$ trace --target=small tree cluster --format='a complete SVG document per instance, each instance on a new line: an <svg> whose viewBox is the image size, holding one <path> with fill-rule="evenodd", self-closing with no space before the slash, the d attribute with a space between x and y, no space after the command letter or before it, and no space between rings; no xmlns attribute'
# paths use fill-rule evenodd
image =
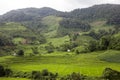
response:
<svg viewBox="0 0 120 80"><path fill-rule="evenodd" d="M12 73L11 69L5 69L1 64L0 66L0 77L2 77L7 76L7 77L11 75Z"/></svg>
<svg viewBox="0 0 120 80"><path fill-rule="evenodd" d="M55 74L52 73L47 70L43 70L42 72L38 71L32 71L32 80L56 80L56 79L58 75L57 73Z"/></svg>
<svg viewBox="0 0 120 80"><path fill-rule="evenodd" d="M118 36L106 36L102 37L99 41L90 41L88 46L86 47L90 52L98 50L105 50L109 49L120 50L120 37Z"/></svg>
<svg viewBox="0 0 120 80"><path fill-rule="evenodd" d="M113 70L110 68L106 68L103 73L103 78L104 78L108 80L120 80L120 72L116 71L117 70Z"/></svg>
<svg viewBox="0 0 120 80"><path fill-rule="evenodd" d="M38 47L34 47L32 48L31 48L34 54L39 54Z"/></svg>
<svg viewBox="0 0 120 80"><path fill-rule="evenodd" d="M22 50L20 50L17 52L17 56L24 56L24 51Z"/></svg>
<svg viewBox="0 0 120 80"><path fill-rule="evenodd" d="M45 49L46 49L48 53L50 53L54 52L54 48L55 49L51 42L46 46L45 45Z"/></svg>
<svg viewBox="0 0 120 80"><path fill-rule="evenodd" d="M82 75L79 73L72 72L74 73L71 74L61 78L60 80L85 80L86 76Z"/></svg>

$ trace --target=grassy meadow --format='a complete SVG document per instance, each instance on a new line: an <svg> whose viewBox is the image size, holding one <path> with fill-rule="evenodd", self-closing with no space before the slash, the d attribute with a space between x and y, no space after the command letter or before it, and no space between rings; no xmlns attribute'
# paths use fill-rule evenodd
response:
<svg viewBox="0 0 120 80"><path fill-rule="evenodd" d="M111 68L119 71L120 69L120 64L116 62L109 62L101 60L103 58L105 58L104 54L114 55L115 52L116 54L120 51L115 51L111 50L109 51L102 51L89 53L85 54L75 55L74 53L68 52L63 53L59 52L55 52L51 54L43 54L40 56L34 56L28 57L30 56L21 57L9 56L5 57L1 57L0 59L0 63L8 66L13 70L15 71L32 72L30 71L36 70L40 71L44 69L47 69L52 72L57 73L55 72L59 73L59 76L63 76L70 73L75 72L80 72L82 74L89 76L101 76L103 71L106 67L110 67ZM108 57L112 58L110 57L112 56L106 56L106 59L110 59ZM115 55L114 57L116 56L117 57L119 56ZM117 59L119 58L115 58Z"/></svg>

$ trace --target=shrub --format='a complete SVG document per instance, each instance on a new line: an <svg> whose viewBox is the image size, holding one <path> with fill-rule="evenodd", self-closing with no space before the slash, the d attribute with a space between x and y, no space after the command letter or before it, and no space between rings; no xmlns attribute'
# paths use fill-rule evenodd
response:
<svg viewBox="0 0 120 80"><path fill-rule="evenodd" d="M0 67L0 77L6 76L5 75L5 71L3 66L1 64Z"/></svg>
<svg viewBox="0 0 120 80"><path fill-rule="evenodd" d="M42 72L38 71L32 71L32 80L56 80L56 79L58 75L57 73L55 74L52 73L45 69L46 70L42 70Z"/></svg>
<svg viewBox="0 0 120 80"><path fill-rule="evenodd" d="M48 53L50 53L54 52L54 48L55 49L51 42L47 45L49 46L45 46L45 50L46 49Z"/></svg>
<svg viewBox="0 0 120 80"><path fill-rule="evenodd" d="M120 80L120 72L116 71L117 70L113 70L110 68L106 68L103 73L103 78L110 80Z"/></svg>
<svg viewBox="0 0 120 80"><path fill-rule="evenodd" d="M7 76L7 77L12 75L12 70L10 69L5 69L1 64L0 66L0 77L2 77Z"/></svg>
<svg viewBox="0 0 120 80"><path fill-rule="evenodd" d="M34 54L38 54L39 53L38 48L39 47L33 47L32 50Z"/></svg>
<svg viewBox="0 0 120 80"><path fill-rule="evenodd" d="M24 51L23 50L19 50L17 53L18 56L24 56Z"/></svg>
<svg viewBox="0 0 120 80"><path fill-rule="evenodd" d="M38 71L32 71L32 80L38 80L42 78L41 75L42 74Z"/></svg>
<svg viewBox="0 0 120 80"><path fill-rule="evenodd" d="M7 76L7 77L12 75L13 73L11 69L5 69L5 76Z"/></svg>
<svg viewBox="0 0 120 80"><path fill-rule="evenodd" d="M60 80L85 80L86 76L82 75L79 73L72 72L74 73L71 74L61 78Z"/></svg>

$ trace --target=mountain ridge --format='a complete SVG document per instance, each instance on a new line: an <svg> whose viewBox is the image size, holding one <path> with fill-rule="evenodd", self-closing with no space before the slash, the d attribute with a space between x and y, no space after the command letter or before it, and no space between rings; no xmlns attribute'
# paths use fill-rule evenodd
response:
<svg viewBox="0 0 120 80"><path fill-rule="evenodd" d="M27 21L32 20L36 18L41 18L51 15L59 16L67 18L77 18L83 20L88 20L88 19L92 20L100 18L105 18L103 19L107 18L107 19L116 14L119 14L120 12L120 5L118 4L102 4L98 5L94 5L90 7L87 8L75 9L73 11L67 12L58 11L52 8L47 7L39 8L33 8L35 7L27 8L19 9L10 11L2 15L1 14L0 21L16 21L14 22L18 21L16 22Z"/></svg>

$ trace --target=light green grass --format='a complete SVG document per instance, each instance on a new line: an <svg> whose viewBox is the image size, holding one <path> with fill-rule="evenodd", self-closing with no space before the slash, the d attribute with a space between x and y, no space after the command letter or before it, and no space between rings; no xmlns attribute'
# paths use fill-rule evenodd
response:
<svg viewBox="0 0 120 80"><path fill-rule="evenodd" d="M51 38L47 40L49 44L51 41L54 46L59 46L67 42L69 42L69 36L65 36L63 37L55 38Z"/></svg>
<svg viewBox="0 0 120 80"><path fill-rule="evenodd" d="M18 44L26 39L19 37L18 38L14 38L13 41L15 44Z"/></svg>
<svg viewBox="0 0 120 80"><path fill-rule="evenodd" d="M22 30L26 30L26 27L25 27L18 23L12 22L8 22L10 23L6 23L5 25L0 26L0 31L15 31L13 30L17 31Z"/></svg>
<svg viewBox="0 0 120 80"><path fill-rule="evenodd" d="M52 37L56 36L56 33L59 26L59 22L63 19L60 17L52 16L48 16L42 19L42 23L48 26L48 32L44 35L47 37Z"/></svg>
<svg viewBox="0 0 120 80"><path fill-rule="evenodd" d="M98 20L100 21L95 21L91 23L92 29L93 30L97 31L100 30L104 30L108 31L110 29L115 29L113 27L115 26L106 25L106 21L104 21Z"/></svg>
<svg viewBox="0 0 120 80"><path fill-rule="evenodd" d="M0 77L0 80L29 80L31 79L19 78L8 78Z"/></svg>
<svg viewBox="0 0 120 80"><path fill-rule="evenodd" d="M5 62L12 70L19 71L25 71L29 72L33 70L37 70L40 71L44 69L47 69L52 72L58 72L60 76L61 76L74 72L81 72L79 73L84 74L90 76L101 76L103 71L106 67L109 67L116 70L120 71L120 64L118 63L114 63L102 61L99 59L99 55L104 53L108 51L101 51L99 52L95 52L84 54L76 55L73 53L69 52L61 53L63 52L56 52L50 55L51 54L47 55L35 56L27 57L29 56L23 57L17 57L10 59L8 59L8 63L6 60ZM112 51L112 53L116 52L117 51ZM58 55L56 54L58 53ZM57 55L54 55L55 54Z"/></svg>

